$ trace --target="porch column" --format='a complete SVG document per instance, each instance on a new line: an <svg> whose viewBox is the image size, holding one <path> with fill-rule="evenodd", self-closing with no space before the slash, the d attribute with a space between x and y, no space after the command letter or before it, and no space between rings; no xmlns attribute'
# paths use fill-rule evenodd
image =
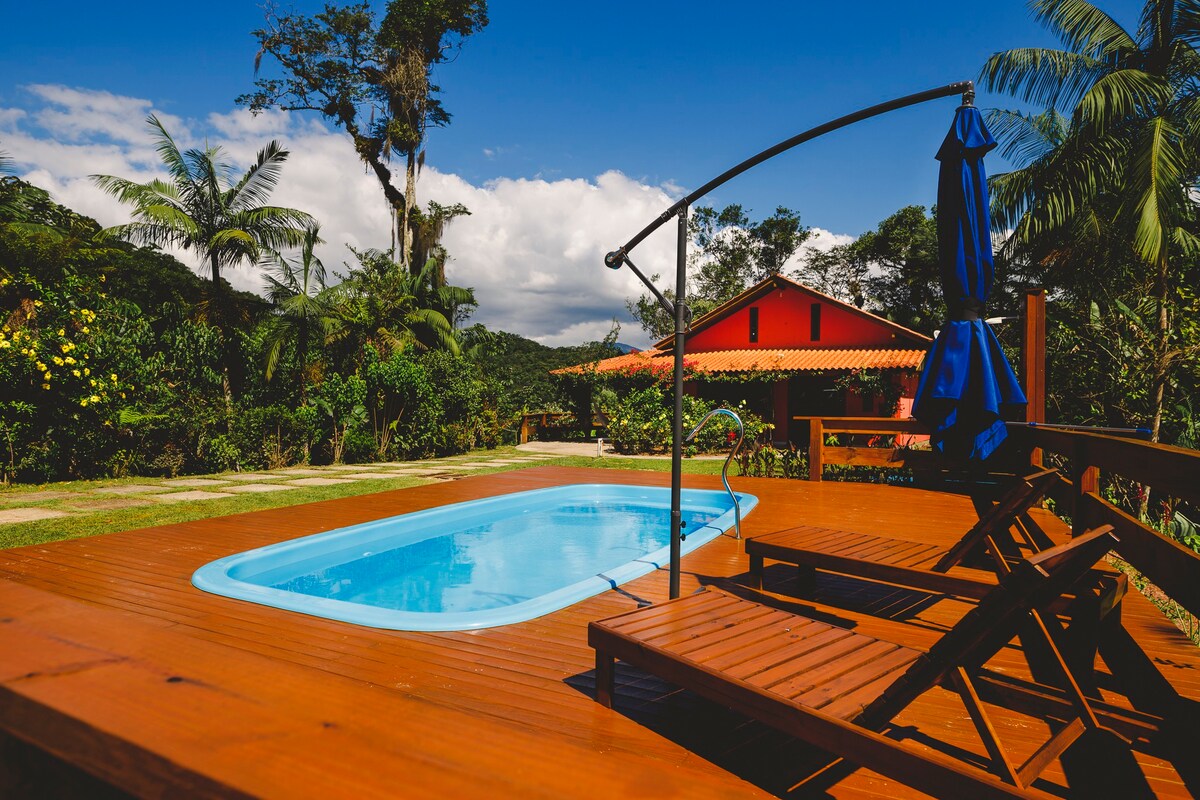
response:
<svg viewBox="0 0 1200 800"><path fill-rule="evenodd" d="M775 427L772 437L774 441L790 442L789 430L788 397L788 379L782 379L775 382L772 389L773 420Z"/></svg>

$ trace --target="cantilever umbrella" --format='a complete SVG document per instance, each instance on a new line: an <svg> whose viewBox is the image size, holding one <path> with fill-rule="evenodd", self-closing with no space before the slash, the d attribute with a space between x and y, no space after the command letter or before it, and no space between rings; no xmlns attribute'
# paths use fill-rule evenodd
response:
<svg viewBox="0 0 1200 800"><path fill-rule="evenodd" d="M931 441L936 448L952 456L983 460L991 454L1007 435L1000 408L1005 405L1028 402L997 340L984 318L993 276L989 202L983 158L996 144L976 107L966 104L958 108L951 128L936 156L940 163L937 203L938 248L943 293L951 315L930 348L920 380L912 414L932 429Z"/></svg>

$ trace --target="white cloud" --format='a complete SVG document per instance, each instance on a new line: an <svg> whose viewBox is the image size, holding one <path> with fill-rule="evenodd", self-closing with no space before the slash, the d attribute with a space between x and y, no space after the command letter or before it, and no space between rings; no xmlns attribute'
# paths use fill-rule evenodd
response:
<svg viewBox="0 0 1200 800"><path fill-rule="evenodd" d="M427 164L419 183L420 202L463 203L473 213L450 223L443 240L453 258L446 271L451 282L474 288L480 305L473 320L555 345L575 344L607 334L614 316L623 322L621 340L637 346L649 345L648 337L630 320L624 302L645 290L628 269L606 270L602 259L662 213L683 190L671 183L655 187L611 170L592 179L501 179L479 186ZM50 191L58 201L111 226L129 220L128 210L93 186L89 174L114 174L144 182L158 173L158 161L144 117L156 112L182 148L219 144L230 161L242 169L271 138L280 139L292 153L271 202L303 209L320 220L326 245L319 254L331 271L352 257L344 246L385 248L390 245L389 213L375 179L358 160L346 136L316 120L279 112L254 116L243 110L211 114L203 121L181 119L160 113L150 101L81 89L46 85L28 87L35 104L25 109L0 108L3 144L26 178ZM674 275L675 226L668 223L630 254L644 274ZM262 284L255 268L247 266L226 273L235 286L257 290ZM850 239L817 230L816 245ZM180 259L193 266L196 260L185 252Z"/></svg>

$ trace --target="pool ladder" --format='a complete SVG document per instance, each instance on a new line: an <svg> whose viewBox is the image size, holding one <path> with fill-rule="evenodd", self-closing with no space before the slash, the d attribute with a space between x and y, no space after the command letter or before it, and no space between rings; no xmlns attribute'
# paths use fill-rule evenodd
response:
<svg viewBox="0 0 1200 800"><path fill-rule="evenodd" d="M740 505L737 497L730 487L727 474L730 463L741 446L744 438L744 427L741 419L735 412L726 408L718 408L708 413L701 421L684 439L684 443L690 442L700 431L711 418L717 415L725 415L733 419L737 426L738 432L737 440L726 459L722 469L721 477L725 488L734 503L736 539L741 540L740 517Z"/></svg>

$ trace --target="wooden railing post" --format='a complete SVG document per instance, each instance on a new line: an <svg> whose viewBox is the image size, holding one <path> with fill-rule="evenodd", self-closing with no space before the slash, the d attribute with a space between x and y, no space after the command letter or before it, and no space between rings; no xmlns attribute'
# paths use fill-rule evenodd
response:
<svg viewBox="0 0 1200 800"><path fill-rule="evenodd" d="M811 417L809 423L809 481L822 481L824 455L823 451L824 445L824 433L823 422L820 417Z"/></svg>
<svg viewBox="0 0 1200 800"><path fill-rule="evenodd" d="M1099 493L1100 469L1090 463L1087 443L1081 440L1074 443L1071 456L1072 490L1072 536L1079 536L1091 527L1091 523L1084 498L1088 493Z"/></svg>
<svg viewBox="0 0 1200 800"><path fill-rule="evenodd" d="M1046 384L1045 361L1045 289L1038 288L1026 290L1023 312L1023 343L1022 378L1027 400L1025 422L1045 423ZM1042 466L1042 450L1034 447L1030 454L1031 466Z"/></svg>

